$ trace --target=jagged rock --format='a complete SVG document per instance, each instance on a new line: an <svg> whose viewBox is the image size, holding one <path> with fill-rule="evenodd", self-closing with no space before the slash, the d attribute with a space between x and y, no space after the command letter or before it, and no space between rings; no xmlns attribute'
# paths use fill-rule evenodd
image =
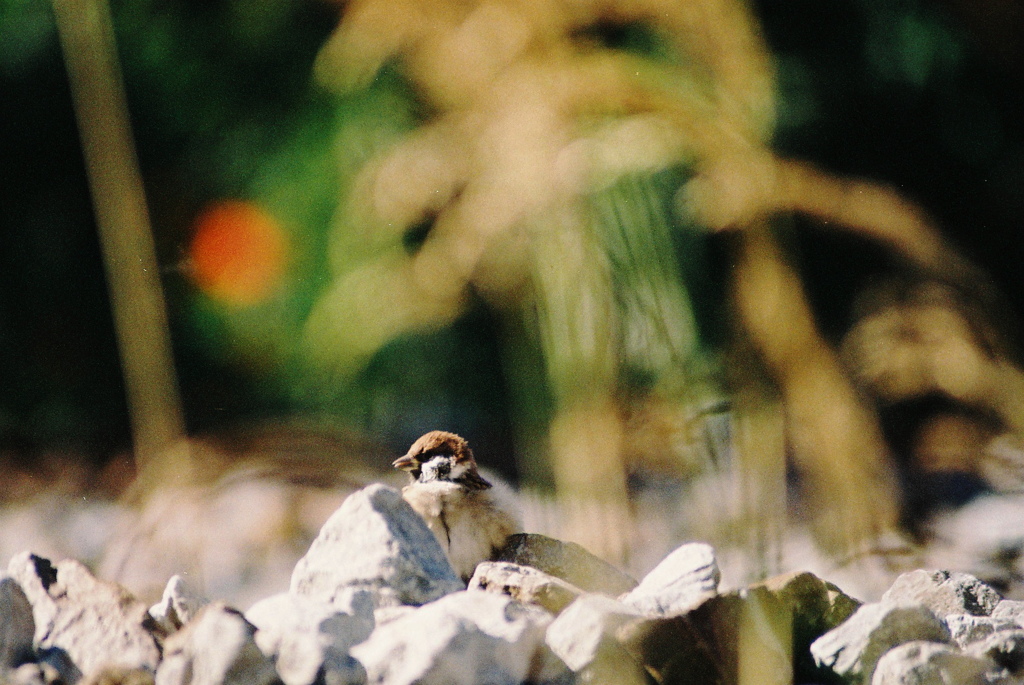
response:
<svg viewBox="0 0 1024 685"><path fill-rule="evenodd" d="M973 576L960 572L916 570L900 575L883 595L880 601L891 604L920 604L928 608L937 616L941 618L953 614L969 614L979 616L989 616L1002 599L996 591Z"/></svg>
<svg viewBox="0 0 1024 685"><path fill-rule="evenodd" d="M207 605L182 629L170 636L164 644L164 658L156 673L155 685L271 685L279 681L272 661L260 651L254 639L256 628L239 612L218 601Z"/></svg>
<svg viewBox="0 0 1024 685"><path fill-rule="evenodd" d="M645 671L650 672L657 682L693 685L742 682L792 683L792 656L789 649L792 628L790 607L775 593L764 588L754 588L748 591L736 592L711 597L689 612L668 617L642 616L622 603L599 595L584 595L566 609L548 628L548 645L586 682L647 683Z"/></svg>
<svg viewBox="0 0 1024 685"><path fill-rule="evenodd" d="M628 652L651 673L659 683L682 685L716 685L724 683L755 682L764 685L788 685L793 682L791 643L792 627L791 612L787 604L774 593L762 587L715 595L685 614L662 618L646 618L625 624L617 630L617 636Z"/></svg>
<svg viewBox="0 0 1024 685"><path fill-rule="evenodd" d="M618 640L617 633L621 627L641 618L638 613L616 600L600 594L584 594L565 609L548 627L545 640L551 649L578 677L581 682L639 684L646 682L643 668Z"/></svg>
<svg viewBox="0 0 1024 685"><path fill-rule="evenodd" d="M580 589L561 579L550 575L532 567L508 562L483 562L478 565L474 574L469 583L469 589L476 589L505 594L520 602L540 606L553 614L558 614L583 593Z"/></svg>
<svg viewBox="0 0 1024 685"><path fill-rule="evenodd" d="M872 685L987 685L994 681L987 676L994 675L994 663L964 654L945 644L923 641L912 641L895 647L884 654L879 660L870 681Z"/></svg>
<svg viewBox="0 0 1024 685"><path fill-rule="evenodd" d="M590 663L600 648L602 642L615 638L615 634L619 627L640 618L639 614L617 600L599 594L585 594L572 603L547 629L546 641L556 655L572 669L578 671Z"/></svg>
<svg viewBox="0 0 1024 685"><path fill-rule="evenodd" d="M0 673L16 668L32 658L35 629L32 607L22 588L13 577L0 574Z"/></svg>
<svg viewBox="0 0 1024 685"><path fill-rule="evenodd" d="M378 484L369 486L349 496L325 524L305 555L296 565L291 580L291 593L329 602L352 588L372 591L376 606L421 605L464 588L439 544L424 522L394 488Z"/></svg>
<svg viewBox="0 0 1024 685"><path fill-rule="evenodd" d="M843 623L861 606L861 602L846 595L835 585L807 572L793 572L771 578L753 587L761 587L774 594L792 614L792 638L794 659L793 668L798 682L813 682L821 679L821 673L810 654L810 645L821 636Z"/></svg>
<svg viewBox="0 0 1024 685"><path fill-rule="evenodd" d="M969 645L986 639L995 632L1013 630L1019 626L1011 620L996 618L989 616L975 616L968 614L955 614L947 616L943 620L949 630L952 641L961 648L965 648Z"/></svg>
<svg viewBox="0 0 1024 685"><path fill-rule="evenodd" d="M635 580L613 566L595 556L578 544L556 540L540 534L521 533L510 536L504 548L498 555L496 561L508 562L532 567L563 580L587 592L596 592L616 597L633 589L637 584Z"/></svg>
<svg viewBox="0 0 1024 685"><path fill-rule="evenodd" d="M1014 622L1019 626L1024 627L1024 601L1012 600L1008 600L1004 599L997 604L990 615L994 618L1006 619Z"/></svg>
<svg viewBox="0 0 1024 685"><path fill-rule="evenodd" d="M890 649L905 642L924 641L948 643L950 639L948 628L924 605L895 605L887 603L874 603L862 606L843 624L822 636L811 645L811 653L819 667L827 668L844 680L852 682L869 682L876 665L881 656Z"/></svg>
<svg viewBox="0 0 1024 685"><path fill-rule="evenodd" d="M1010 675L1018 678L1024 674L1024 630L1018 629L998 632L981 641L969 645L965 652L973 656L989 659L1002 668L1006 669Z"/></svg>
<svg viewBox="0 0 1024 685"><path fill-rule="evenodd" d="M552 679L565 669L544 644L544 632L551 620L550 614L538 608L523 605L503 595L469 590L452 594L378 627L368 640L352 648L351 654L366 667L369 683L400 685L415 683L425 685L518 684L524 682L544 682Z"/></svg>
<svg viewBox="0 0 1024 685"><path fill-rule="evenodd" d="M689 543L681 546L671 553L642 579L637 587L620 597L620 601L642 614L654 616L662 616L681 613L694 607L701 602L717 593L721 576L714 550L711 546L703 543Z"/></svg>
<svg viewBox="0 0 1024 685"><path fill-rule="evenodd" d="M143 625L148 616L145 605L119 585L98 580L80 563L74 560L65 560L54 566L47 560L26 552L11 558L8 571L19 583L32 606L35 625L35 647L42 652L53 652L65 680L74 682L83 674L88 675L102 667L117 666L155 670L160 659L160 651L152 634Z"/></svg>
<svg viewBox="0 0 1024 685"><path fill-rule="evenodd" d="M156 625L165 633L170 634L181 628L191 620L203 606L209 603L207 599L193 589L181 575L174 575L169 580L164 590L161 601L150 608L148 612Z"/></svg>
<svg viewBox="0 0 1024 685"><path fill-rule="evenodd" d="M365 640L374 629L373 602L370 592L358 591L352 594L348 610L344 611L336 604L326 604L289 593L279 594L258 602L246 612L245 616L257 629L255 640L261 651L272 659L283 683L287 685L312 685L329 674L333 685L365 683L366 673L362 666L348 654L351 646Z"/></svg>

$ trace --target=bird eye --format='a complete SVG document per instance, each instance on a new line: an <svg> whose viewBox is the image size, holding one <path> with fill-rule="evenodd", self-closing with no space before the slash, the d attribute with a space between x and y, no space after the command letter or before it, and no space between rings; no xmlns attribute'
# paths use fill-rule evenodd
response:
<svg viewBox="0 0 1024 685"><path fill-rule="evenodd" d="M452 470L452 459L445 455L438 455L436 456L431 456L424 461L422 465L422 471L423 475L426 480L448 480Z"/></svg>

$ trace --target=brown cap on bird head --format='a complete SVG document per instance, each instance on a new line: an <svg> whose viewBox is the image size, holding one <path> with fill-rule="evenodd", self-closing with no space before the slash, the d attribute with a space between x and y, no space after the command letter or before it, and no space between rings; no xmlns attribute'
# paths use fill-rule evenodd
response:
<svg viewBox="0 0 1024 685"><path fill-rule="evenodd" d="M456 464L463 464L470 467L468 477L476 487L490 487L492 486L476 472L476 463L473 453L465 439L454 433L443 431L431 431L417 439L406 454L393 462L393 467L410 473L415 480L419 478L421 465L434 457L443 455L452 457Z"/></svg>

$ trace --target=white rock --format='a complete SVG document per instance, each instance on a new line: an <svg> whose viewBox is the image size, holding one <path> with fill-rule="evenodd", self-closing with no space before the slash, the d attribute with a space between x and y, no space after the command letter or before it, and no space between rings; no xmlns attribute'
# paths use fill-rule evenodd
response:
<svg viewBox="0 0 1024 685"><path fill-rule="evenodd" d="M683 613L717 593L721 576L714 550L711 546L703 543L688 543L677 548L644 577L636 588L620 597L622 603L640 613L651 616L663 616Z"/></svg>
<svg viewBox="0 0 1024 685"><path fill-rule="evenodd" d="M615 630L626 623L641 618L638 613L617 600L598 594L586 594L581 596L560 614L548 628L545 639L552 650L572 671L579 671L594 661L602 647L612 636Z"/></svg>
<svg viewBox="0 0 1024 685"><path fill-rule="evenodd" d="M582 594L582 590L561 579L531 567L507 562L481 562L477 567L467 589L476 589L505 594L520 602L540 606L553 614L557 614Z"/></svg>
<svg viewBox="0 0 1024 685"><path fill-rule="evenodd" d="M160 651L153 636L144 626L147 613L146 606L117 584L99 581L80 563L74 560L65 560L54 566L47 560L25 552L11 559L8 573L19 582L32 606L35 625L35 647L40 650L58 650L70 659L71 665L64 661L62 675L73 682L79 675L69 668L73 665L82 674L88 675L102 666L120 666L154 671L160 659Z"/></svg>
<svg viewBox="0 0 1024 685"><path fill-rule="evenodd" d="M1014 622L1020 627L1024 627L1024 601L1004 599L997 604L991 615L994 618L1006 619Z"/></svg>
<svg viewBox="0 0 1024 685"><path fill-rule="evenodd" d="M945 643L949 641L948 629L929 609L920 605L910 605L902 606L883 603L875 603L862 606L842 624L813 642L810 649L815 662L819 667L828 668L845 680L856 682L869 682L879 658L890 649L903 643L918 640Z"/></svg>
<svg viewBox="0 0 1024 685"><path fill-rule="evenodd" d="M0 574L0 673L17 667L32 657L35 628L32 607L20 585L10 576Z"/></svg>
<svg viewBox="0 0 1024 685"><path fill-rule="evenodd" d="M997 618L989 616L975 616L967 614L954 614L946 617L943 620L949 630L952 640L962 649L972 644L986 639L997 632L1013 630L1019 627L1013 620Z"/></svg>
<svg viewBox="0 0 1024 685"><path fill-rule="evenodd" d="M372 591L376 606L421 605L465 588L462 581L457 577L441 547L422 519L412 509L395 489L379 484L369 486L349 496L324 525L305 556L296 564L291 581L291 593L331 602L350 588Z"/></svg>
<svg viewBox="0 0 1024 685"><path fill-rule="evenodd" d="M878 663L871 681L872 685L987 685L993 681L987 676L995 674L992 662L966 655L947 645L931 642L913 641L895 647L882 656Z"/></svg>
<svg viewBox="0 0 1024 685"><path fill-rule="evenodd" d="M57 602L47 593L48 588L56 582L57 572L49 560L27 552L22 552L11 558L8 567L8 573L20 585L32 607L35 626L34 642L38 643L48 634L58 612Z"/></svg>
<svg viewBox="0 0 1024 685"><path fill-rule="evenodd" d="M391 622L407 615L415 611L418 607L406 605L400 605L402 606L382 607L375 609L373 613L375 625L378 627Z"/></svg>
<svg viewBox="0 0 1024 685"><path fill-rule="evenodd" d="M598 594L584 594L565 609L549 626L546 635L546 640L553 653L561 659L584 682L613 682L625 685L646 682L642 668L617 640L615 634L617 630L628 623L641 619L640 615L617 600Z"/></svg>
<svg viewBox="0 0 1024 685"><path fill-rule="evenodd" d="M953 614L969 614L979 616L988 616L1002 599L996 591L972 575L959 572L914 570L899 576L881 598L882 603L897 604L922 604L940 618Z"/></svg>
<svg viewBox="0 0 1024 685"><path fill-rule="evenodd" d="M169 637L164 646L164 658L156 673L155 685L271 685L279 681L272 661L260 651L254 639L256 628L244 618L241 613L219 602L214 602L203 608L189 624Z"/></svg>
<svg viewBox="0 0 1024 685"><path fill-rule="evenodd" d="M191 620L203 606L209 603L207 599L192 588L182 576L174 575L169 580L164 590L161 601L149 608L149 614L157 625L165 632L169 634L181 628Z"/></svg>
<svg viewBox="0 0 1024 685"><path fill-rule="evenodd" d="M350 653L366 667L370 683L385 685L403 685L408 684L437 685L518 684L524 682L544 682L565 669L544 645L544 632L552 618L542 609L523 605L505 596L479 591L464 591L452 594L378 627L366 642L354 647Z"/></svg>
<svg viewBox="0 0 1024 685"><path fill-rule="evenodd" d="M261 651L272 659L284 685L311 685L330 672L331 683L363 683L367 679L364 668L347 653L351 646L365 640L372 632L374 625L372 596L366 591L355 591L351 599L349 611L344 611L335 604L328 604L288 593L279 594L258 602L246 612L245 616L257 629L255 640Z"/></svg>

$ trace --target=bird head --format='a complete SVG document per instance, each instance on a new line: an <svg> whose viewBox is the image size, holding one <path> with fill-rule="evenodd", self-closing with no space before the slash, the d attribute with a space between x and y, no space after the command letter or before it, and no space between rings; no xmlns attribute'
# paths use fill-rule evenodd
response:
<svg viewBox="0 0 1024 685"><path fill-rule="evenodd" d="M450 482L462 485L471 489L485 489L493 486L479 474L474 456L466 440L455 434L443 431L432 431L422 436L414 442L406 454L393 462L394 468L409 472L414 481L423 483L434 482Z"/></svg>

